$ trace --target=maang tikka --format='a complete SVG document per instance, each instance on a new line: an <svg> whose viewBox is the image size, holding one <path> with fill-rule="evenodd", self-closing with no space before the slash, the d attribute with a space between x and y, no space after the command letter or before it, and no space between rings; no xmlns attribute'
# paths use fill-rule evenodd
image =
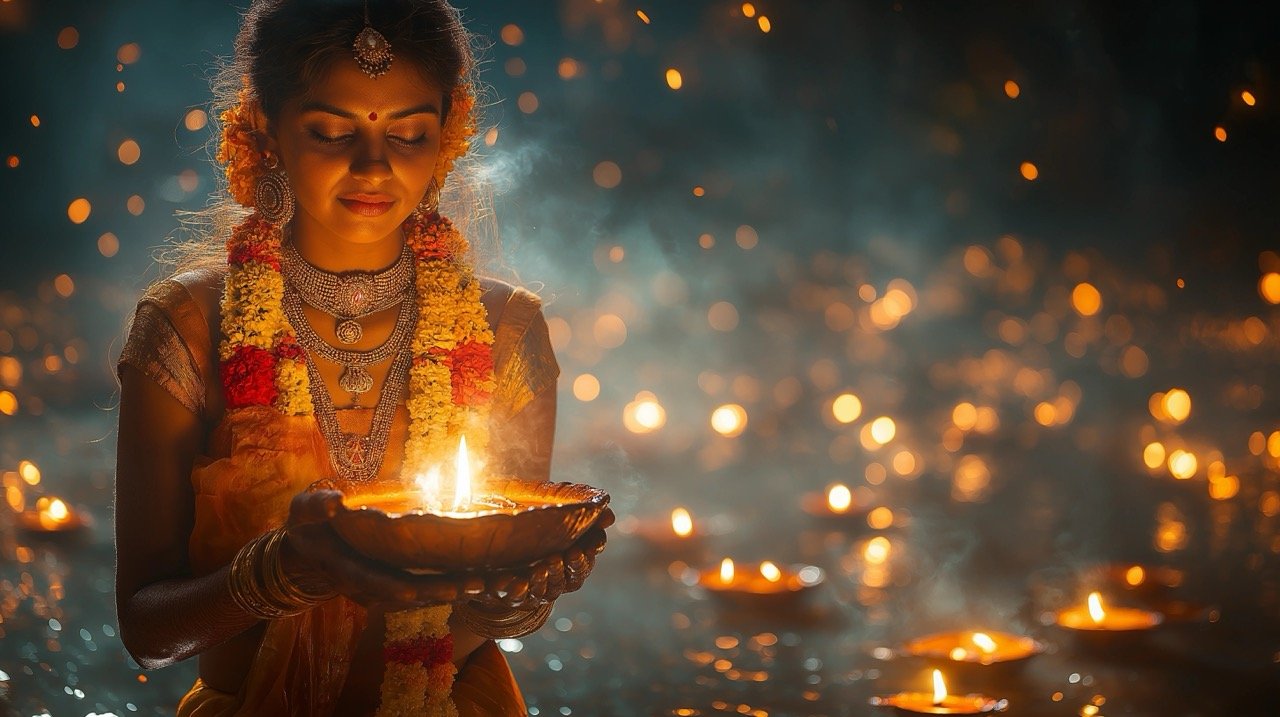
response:
<svg viewBox="0 0 1280 717"><path fill-rule="evenodd" d="M368 5L368 0L364 3L365 17L365 26L357 35L353 45L355 61L363 72L371 78L375 79L389 71L393 58L390 45L385 36L371 26Z"/></svg>

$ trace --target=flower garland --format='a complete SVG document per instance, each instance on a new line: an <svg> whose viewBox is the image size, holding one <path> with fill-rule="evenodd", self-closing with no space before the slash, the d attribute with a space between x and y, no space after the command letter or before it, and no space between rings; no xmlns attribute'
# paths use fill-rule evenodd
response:
<svg viewBox="0 0 1280 717"><path fill-rule="evenodd" d="M414 211L401 227L415 260L418 320L413 340L407 404L410 420L401 475L411 479L414 469L445 462L463 434L479 454L487 448L490 401L495 385L492 349L494 338L481 297L481 288L465 258L470 246L450 221L435 212ZM253 213L234 229L227 243L229 271L222 299L221 379L228 411L264 405L288 416L314 415L305 353L283 311L284 280L280 270L281 229ZM450 604L387 614L384 648L385 671L377 715L457 716L451 696L454 675L453 645L448 626ZM223 134L217 157L226 167L228 193L240 204L253 208L254 186L265 170L255 141L257 108L247 83L236 106L222 114ZM470 85L461 81L451 95L452 106L442 132L435 173L437 188L469 146L475 130L474 97Z"/></svg>

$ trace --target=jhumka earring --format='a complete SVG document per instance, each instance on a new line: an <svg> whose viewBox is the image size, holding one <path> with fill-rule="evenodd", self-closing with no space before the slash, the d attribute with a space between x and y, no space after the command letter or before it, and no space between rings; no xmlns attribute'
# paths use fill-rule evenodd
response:
<svg viewBox="0 0 1280 717"><path fill-rule="evenodd" d="M274 153L267 153L263 159L268 171L260 177L255 188L255 206L260 216L265 220L277 226L285 225L293 216L295 210L296 198L285 173L279 169L279 159Z"/></svg>
<svg viewBox="0 0 1280 717"><path fill-rule="evenodd" d="M419 203L417 207L418 212L424 216L439 212L440 194L439 186L433 177L422 199Z"/></svg>
<svg viewBox="0 0 1280 717"><path fill-rule="evenodd" d="M390 45L385 36L372 27L369 18L368 0L366 0L364 7L365 13L365 26L356 36L353 46L355 60L360 68L364 72L371 78L375 79L389 71L393 58Z"/></svg>

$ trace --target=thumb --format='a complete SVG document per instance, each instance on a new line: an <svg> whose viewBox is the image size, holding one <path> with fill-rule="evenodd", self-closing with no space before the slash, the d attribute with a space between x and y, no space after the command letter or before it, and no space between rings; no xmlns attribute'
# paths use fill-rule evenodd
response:
<svg viewBox="0 0 1280 717"><path fill-rule="evenodd" d="M342 493L336 490L321 489L304 491L295 495L291 502L289 524L296 524L322 522L333 518L341 507Z"/></svg>

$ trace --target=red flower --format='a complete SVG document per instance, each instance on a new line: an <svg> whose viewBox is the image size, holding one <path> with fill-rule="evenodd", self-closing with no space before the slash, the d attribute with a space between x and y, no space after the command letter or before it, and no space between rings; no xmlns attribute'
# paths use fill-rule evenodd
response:
<svg viewBox="0 0 1280 717"><path fill-rule="evenodd" d="M280 261L276 253L263 243L257 242L245 242L232 247L229 254L229 264L236 266L242 266L250 261L254 261L271 266L276 271L280 271Z"/></svg>
<svg viewBox="0 0 1280 717"><path fill-rule="evenodd" d="M489 382L494 370L494 365L491 345L474 341L469 341L460 344L451 352L448 361L451 371L453 401L456 405L467 406L474 406L488 401L491 395L491 387Z"/></svg>
<svg viewBox="0 0 1280 717"><path fill-rule="evenodd" d="M276 359L266 350L251 346L238 346L231 358L221 365L220 374L228 409L260 405L271 406L277 395L274 373Z"/></svg>
<svg viewBox="0 0 1280 717"><path fill-rule="evenodd" d="M305 350L297 341L295 337L291 335L287 335L281 338L274 350L274 355L279 359L300 361L305 358Z"/></svg>
<svg viewBox="0 0 1280 717"><path fill-rule="evenodd" d="M419 637L387 643L384 647L384 660L389 663L410 664L420 664L430 666L442 664L452 661L453 655L453 643L451 633L439 638Z"/></svg>
<svg viewBox="0 0 1280 717"><path fill-rule="evenodd" d="M420 222L411 223L407 228L406 241L418 259L424 261L453 258L456 241L452 241L455 231L450 221L436 213L432 213Z"/></svg>

